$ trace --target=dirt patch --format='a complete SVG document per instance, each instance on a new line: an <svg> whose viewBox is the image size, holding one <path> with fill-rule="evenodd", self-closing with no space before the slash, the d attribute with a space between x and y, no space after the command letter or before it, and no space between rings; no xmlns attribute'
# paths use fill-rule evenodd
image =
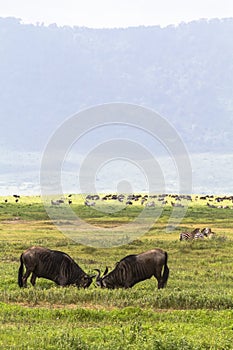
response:
<svg viewBox="0 0 233 350"><path fill-rule="evenodd" d="M84 304L81 305L77 304L61 304L57 303L55 304L45 303L41 303L39 302L35 304L33 303L20 302L18 303L9 303L10 305L14 305L21 306L27 308L31 308L50 309L75 309L79 309L98 310L103 310L110 311L119 309L120 308L112 307L107 307L102 305Z"/></svg>

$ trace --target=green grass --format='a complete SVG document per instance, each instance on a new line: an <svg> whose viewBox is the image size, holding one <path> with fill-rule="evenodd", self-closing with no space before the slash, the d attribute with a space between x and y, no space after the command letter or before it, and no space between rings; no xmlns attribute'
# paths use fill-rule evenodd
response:
<svg viewBox="0 0 233 350"><path fill-rule="evenodd" d="M108 311L104 310L94 310L74 308L70 309L60 309L30 308L3 304L0 311L1 329L1 343L3 347L7 344L8 348L17 349L21 348L32 349L112 349L216 349L232 349L232 341L229 337L232 331L231 311L222 311L217 313L209 310L155 312L151 309L145 310L130 307Z"/></svg>
<svg viewBox="0 0 233 350"><path fill-rule="evenodd" d="M200 201L192 202L184 218L178 227L171 231L166 230L167 225L172 208L167 205L158 221L145 235L126 245L109 248L94 248L75 243L60 232L50 221L39 197L24 197L16 204L9 196L9 202L0 201L0 349L157 349L208 349L233 349L233 278L232 267L233 245L233 210L212 209L207 207ZM39 278L35 288L31 287L20 289L17 284L17 274L19 266L19 256L24 250L33 245L39 245L64 251L71 255L85 271L92 274L95 268L99 268L103 271L107 265L111 268L124 256L145 251L155 247L160 247L168 252L168 264L171 272L166 289L158 290L155 278L139 283L129 290L103 290L95 287L94 282L88 290L78 289L72 286L67 288L56 287L53 282ZM136 205L110 214L101 212L83 205L81 196L74 196L73 210L85 220L100 227L109 227L130 221L138 215L143 208ZM216 237L211 240L188 242L179 242L179 234L182 230L210 226L216 233Z"/></svg>

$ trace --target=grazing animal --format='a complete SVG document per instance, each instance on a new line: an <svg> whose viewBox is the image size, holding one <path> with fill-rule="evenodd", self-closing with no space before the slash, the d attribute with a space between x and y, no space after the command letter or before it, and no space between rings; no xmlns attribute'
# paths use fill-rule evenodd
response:
<svg viewBox="0 0 233 350"><path fill-rule="evenodd" d="M201 232L202 233L206 236L207 236L212 233L211 228L205 227L207 228L202 229Z"/></svg>
<svg viewBox="0 0 233 350"><path fill-rule="evenodd" d="M200 232L196 232L193 238L194 240L201 239L205 239L203 238L207 235L203 233L199 231Z"/></svg>
<svg viewBox="0 0 233 350"><path fill-rule="evenodd" d="M169 269L167 265L168 256L167 252L166 252L161 249L157 248L148 251L137 255L129 255L124 258L119 262L116 265L115 269L109 273L107 267L102 277L100 277L100 269L95 269L98 273L96 280L97 285L103 288L113 289L118 288L129 288L133 287L137 283L149 279L153 276L157 279L158 283L158 289L165 287L169 276Z"/></svg>
<svg viewBox="0 0 233 350"><path fill-rule="evenodd" d="M84 204L86 204L84 205L90 207L95 206L96 203L94 202L89 202L86 200Z"/></svg>
<svg viewBox="0 0 233 350"><path fill-rule="evenodd" d="M212 231L211 228L205 227L207 228L202 229L201 233L205 236L209 238L212 238L215 234L216 233Z"/></svg>
<svg viewBox="0 0 233 350"><path fill-rule="evenodd" d="M183 209L184 205L180 203L177 203L171 202L172 207L182 207Z"/></svg>
<svg viewBox="0 0 233 350"><path fill-rule="evenodd" d="M120 194L117 198L120 203L121 201L121 204L124 200L125 196L122 194Z"/></svg>
<svg viewBox="0 0 233 350"><path fill-rule="evenodd" d="M19 287L26 287L28 278L32 272L32 275L30 281L33 286L35 285L36 279L40 277L48 279L55 282L57 285L66 286L70 285L74 285L85 288L89 287L92 282L93 276L87 275L69 255L63 252L49 249L43 247L33 246L20 255L20 266L18 272L18 283ZM24 266L25 264L26 270L25 274L23 274Z"/></svg>
<svg viewBox="0 0 233 350"><path fill-rule="evenodd" d="M218 208L214 205L212 204L210 204L208 201L206 205L211 208Z"/></svg>
<svg viewBox="0 0 233 350"><path fill-rule="evenodd" d="M60 205L61 204L59 200L51 200L51 205Z"/></svg>
<svg viewBox="0 0 233 350"><path fill-rule="evenodd" d="M93 201L98 200L100 199L99 195L87 195L86 198L86 200L95 200Z"/></svg>
<svg viewBox="0 0 233 350"><path fill-rule="evenodd" d="M211 230L212 229L208 228L209 227L205 228L200 231L200 230L201 229L197 228L191 232L182 232L180 235L180 241L185 240L203 239L206 237L210 237L209 238L214 234Z"/></svg>
<svg viewBox="0 0 233 350"><path fill-rule="evenodd" d="M155 202L153 201L151 202L146 203L146 207L155 207Z"/></svg>
<svg viewBox="0 0 233 350"><path fill-rule="evenodd" d="M197 228L191 232L182 232L180 235L180 241L185 240L191 240L195 239L195 234L197 238L200 233L200 229L198 228Z"/></svg>

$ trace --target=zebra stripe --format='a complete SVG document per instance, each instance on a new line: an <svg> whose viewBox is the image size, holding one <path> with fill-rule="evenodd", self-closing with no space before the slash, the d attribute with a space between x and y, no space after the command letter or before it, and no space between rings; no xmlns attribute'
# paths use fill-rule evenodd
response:
<svg viewBox="0 0 233 350"><path fill-rule="evenodd" d="M192 233L188 232L182 232L180 235L180 241L185 240L193 240L193 236Z"/></svg>

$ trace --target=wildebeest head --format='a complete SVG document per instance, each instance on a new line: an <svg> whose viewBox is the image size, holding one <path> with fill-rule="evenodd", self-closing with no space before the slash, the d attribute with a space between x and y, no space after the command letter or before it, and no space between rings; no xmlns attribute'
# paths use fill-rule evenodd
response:
<svg viewBox="0 0 233 350"><path fill-rule="evenodd" d="M90 276L85 274L85 275L82 276L81 280L78 281L77 285L78 287L87 288L91 285L92 281L93 278L97 276L96 275L92 275Z"/></svg>

